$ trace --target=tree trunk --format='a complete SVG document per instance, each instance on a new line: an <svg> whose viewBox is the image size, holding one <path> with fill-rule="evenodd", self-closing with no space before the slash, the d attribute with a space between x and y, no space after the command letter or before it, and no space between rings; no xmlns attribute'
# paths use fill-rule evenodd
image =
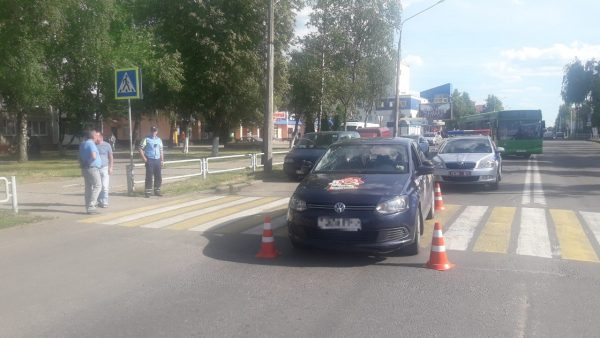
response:
<svg viewBox="0 0 600 338"><path fill-rule="evenodd" d="M24 111L20 110L18 114L18 131L19 129L18 137L18 162L28 162L28 155L27 150L28 146L27 123L27 115Z"/></svg>

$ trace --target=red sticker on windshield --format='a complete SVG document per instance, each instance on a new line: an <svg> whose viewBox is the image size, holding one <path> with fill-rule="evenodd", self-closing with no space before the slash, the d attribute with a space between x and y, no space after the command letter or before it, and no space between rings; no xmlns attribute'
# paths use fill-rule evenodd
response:
<svg viewBox="0 0 600 338"><path fill-rule="evenodd" d="M348 190L357 189L360 185L364 184L364 181L359 177L348 177L338 180L334 180L330 183L329 184L327 189L328 191L337 190Z"/></svg>

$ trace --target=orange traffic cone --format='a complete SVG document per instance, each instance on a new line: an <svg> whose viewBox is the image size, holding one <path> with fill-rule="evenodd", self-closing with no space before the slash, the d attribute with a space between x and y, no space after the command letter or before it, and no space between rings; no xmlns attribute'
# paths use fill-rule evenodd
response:
<svg viewBox="0 0 600 338"><path fill-rule="evenodd" d="M445 241L442 231L442 228L439 222L435 222L430 253L430 257L426 265L427 268L434 269L439 271L443 271L451 269L455 265L448 261L447 254L446 256Z"/></svg>
<svg viewBox="0 0 600 338"><path fill-rule="evenodd" d="M255 257L265 259L273 259L277 257L278 253L275 247L274 238L271 223L271 219L269 215L264 216L264 225L261 245L260 250Z"/></svg>
<svg viewBox="0 0 600 338"><path fill-rule="evenodd" d="M442 197L441 188L439 182L436 182L435 187L434 194L435 206L434 204L435 211L440 211L445 210L445 209Z"/></svg>

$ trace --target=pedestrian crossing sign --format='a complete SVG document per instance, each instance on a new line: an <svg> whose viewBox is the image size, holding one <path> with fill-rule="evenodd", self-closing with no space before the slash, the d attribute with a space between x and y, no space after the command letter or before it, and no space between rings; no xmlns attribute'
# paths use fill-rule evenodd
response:
<svg viewBox="0 0 600 338"><path fill-rule="evenodd" d="M133 67L129 68L115 69L115 99L141 99L140 81L141 82L139 67Z"/></svg>

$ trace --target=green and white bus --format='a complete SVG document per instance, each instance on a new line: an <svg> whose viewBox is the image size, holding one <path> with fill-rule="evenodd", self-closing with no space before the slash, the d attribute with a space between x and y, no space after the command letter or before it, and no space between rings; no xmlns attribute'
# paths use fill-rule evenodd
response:
<svg viewBox="0 0 600 338"><path fill-rule="evenodd" d="M490 129L492 138L499 147L503 147L506 155L518 155L528 157L532 154L543 154L543 135L545 128L545 121L542 120L542 114L541 110L507 110L476 114L464 117L458 121L460 129Z"/></svg>

